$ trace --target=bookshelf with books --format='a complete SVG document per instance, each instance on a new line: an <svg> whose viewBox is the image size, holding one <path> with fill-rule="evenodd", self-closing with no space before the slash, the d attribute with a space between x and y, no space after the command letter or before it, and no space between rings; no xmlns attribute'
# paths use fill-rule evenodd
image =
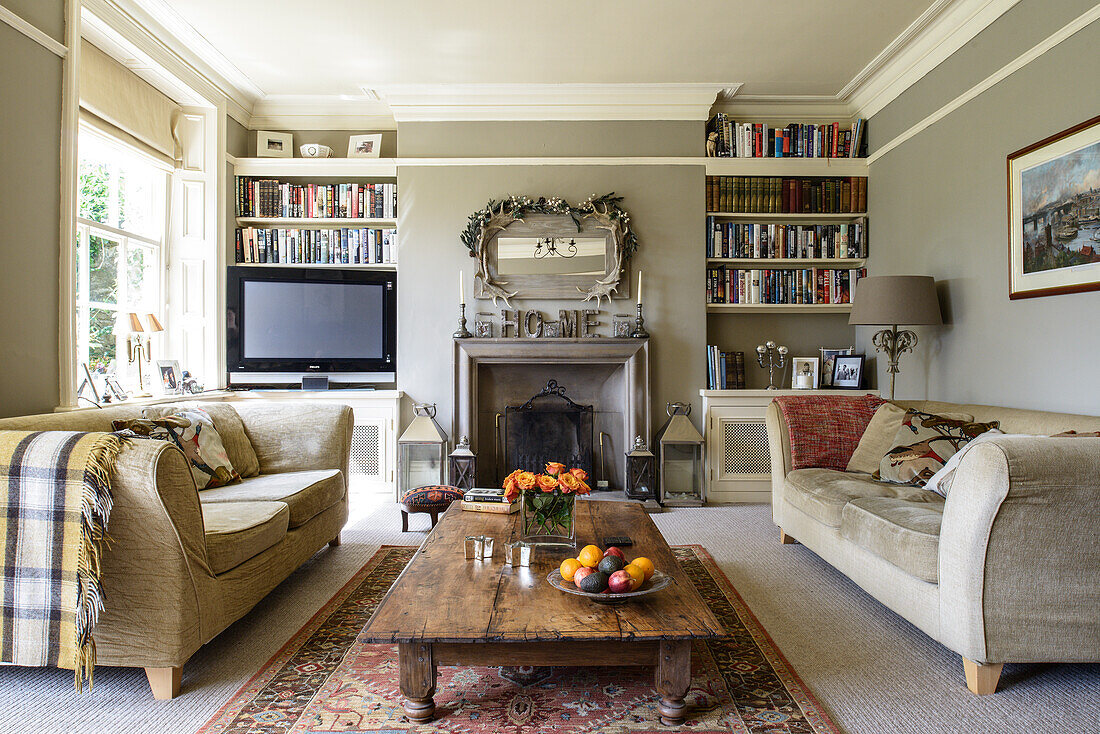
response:
<svg viewBox="0 0 1100 734"><path fill-rule="evenodd" d="M397 260L397 223L398 197L395 177L374 176L374 169L366 170L361 178L354 169L334 167L331 174L317 162L311 161L308 180L292 164L298 159L268 162L264 159L237 159L234 186L235 227L232 233L230 261L243 266L283 266L329 268L395 269Z"/></svg>
<svg viewBox="0 0 1100 734"><path fill-rule="evenodd" d="M707 145L706 150L708 157L742 158L866 158L866 120L862 118L844 122L834 121L793 122L777 125L756 121L750 122L733 120L727 113L717 113L711 117L706 126Z"/></svg>

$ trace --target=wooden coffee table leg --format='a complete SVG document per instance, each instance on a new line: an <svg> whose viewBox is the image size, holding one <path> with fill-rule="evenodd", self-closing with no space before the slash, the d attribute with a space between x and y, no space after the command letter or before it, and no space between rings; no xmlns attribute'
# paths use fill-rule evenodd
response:
<svg viewBox="0 0 1100 734"><path fill-rule="evenodd" d="M426 723L433 718L435 706L433 697L435 692L436 676L436 668L433 657L431 643L399 643L399 672L400 688L405 699L403 705L408 718L415 723Z"/></svg>
<svg viewBox="0 0 1100 734"><path fill-rule="evenodd" d="M660 697L659 708L661 722L668 726L678 726L684 723L686 712L686 706L684 698L689 688L691 679L691 641L664 641L660 642L656 671L656 688Z"/></svg>

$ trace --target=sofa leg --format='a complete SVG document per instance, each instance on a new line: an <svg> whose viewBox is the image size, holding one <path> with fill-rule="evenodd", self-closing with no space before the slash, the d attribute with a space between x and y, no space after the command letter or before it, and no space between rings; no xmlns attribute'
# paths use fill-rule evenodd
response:
<svg viewBox="0 0 1100 734"><path fill-rule="evenodd" d="M402 517L402 532L408 532L408 513L402 509L401 513Z"/></svg>
<svg viewBox="0 0 1100 734"><path fill-rule="evenodd" d="M982 664L974 662L964 657L963 662L966 682L968 689L973 693L979 695L992 695L996 690L1002 670L1004 664Z"/></svg>
<svg viewBox="0 0 1100 734"><path fill-rule="evenodd" d="M157 668L146 667L145 672L154 697L158 700L170 700L179 695L181 680L182 666L173 667Z"/></svg>
<svg viewBox="0 0 1100 734"><path fill-rule="evenodd" d="M333 539L329 541L328 545L335 548L341 545L341 537L338 533Z"/></svg>
<svg viewBox="0 0 1100 734"><path fill-rule="evenodd" d="M780 530L780 544L797 544L798 542L795 538L785 533L781 527Z"/></svg>

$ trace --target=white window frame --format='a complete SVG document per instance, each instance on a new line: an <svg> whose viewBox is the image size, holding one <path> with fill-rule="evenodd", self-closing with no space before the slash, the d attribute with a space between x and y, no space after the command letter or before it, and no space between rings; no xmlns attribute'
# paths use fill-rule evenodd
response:
<svg viewBox="0 0 1100 734"><path fill-rule="evenodd" d="M84 265L83 269L77 268L76 277L79 281L73 295L76 330L73 344L76 363L89 361L89 346L90 310L95 309L115 312L117 324L124 324L116 315L135 309L142 314L154 313L161 322L166 321L165 298L168 267L167 246L172 218L172 170L168 165L136 148L89 125L79 124L78 135L95 135L110 146L118 148L127 155L137 156L150 166L162 171L163 218L159 239L150 237L85 218L76 215L76 241L71 244L80 250L76 261ZM93 235L117 242L119 270L118 287L115 304L90 300L90 239ZM134 247L145 249L153 255L153 263L147 268L156 274L149 285L155 290L140 303L131 303L127 268L129 252ZM128 356L125 350L126 336L123 327L115 331L116 351L116 373L120 378L127 373ZM111 188L112 197L117 194L117 188ZM117 202L113 202L112 209L117 212ZM78 372L77 381L84 376Z"/></svg>

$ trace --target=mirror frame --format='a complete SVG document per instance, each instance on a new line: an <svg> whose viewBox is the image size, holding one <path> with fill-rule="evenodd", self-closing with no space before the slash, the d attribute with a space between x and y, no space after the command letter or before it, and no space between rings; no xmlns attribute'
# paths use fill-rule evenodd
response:
<svg viewBox="0 0 1100 734"><path fill-rule="evenodd" d="M498 202L490 200L485 208L470 215L467 227L462 236L463 243L478 262L478 269L475 275L475 298L501 300L511 309L510 298L572 299L580 297L584 301L606 299L629 297L629 260L637 248L637 239L631 227L629 214L620 207L622 199L612 192L598 197L594 196L574 206L560 198L531 198L514 196ZM501 280L496 271L496 239L503 232L517 236L559 236L592 235L603 230L606 244L604 276L593 281L591 276L557 274L541 275L513 275Z"/></svg>

